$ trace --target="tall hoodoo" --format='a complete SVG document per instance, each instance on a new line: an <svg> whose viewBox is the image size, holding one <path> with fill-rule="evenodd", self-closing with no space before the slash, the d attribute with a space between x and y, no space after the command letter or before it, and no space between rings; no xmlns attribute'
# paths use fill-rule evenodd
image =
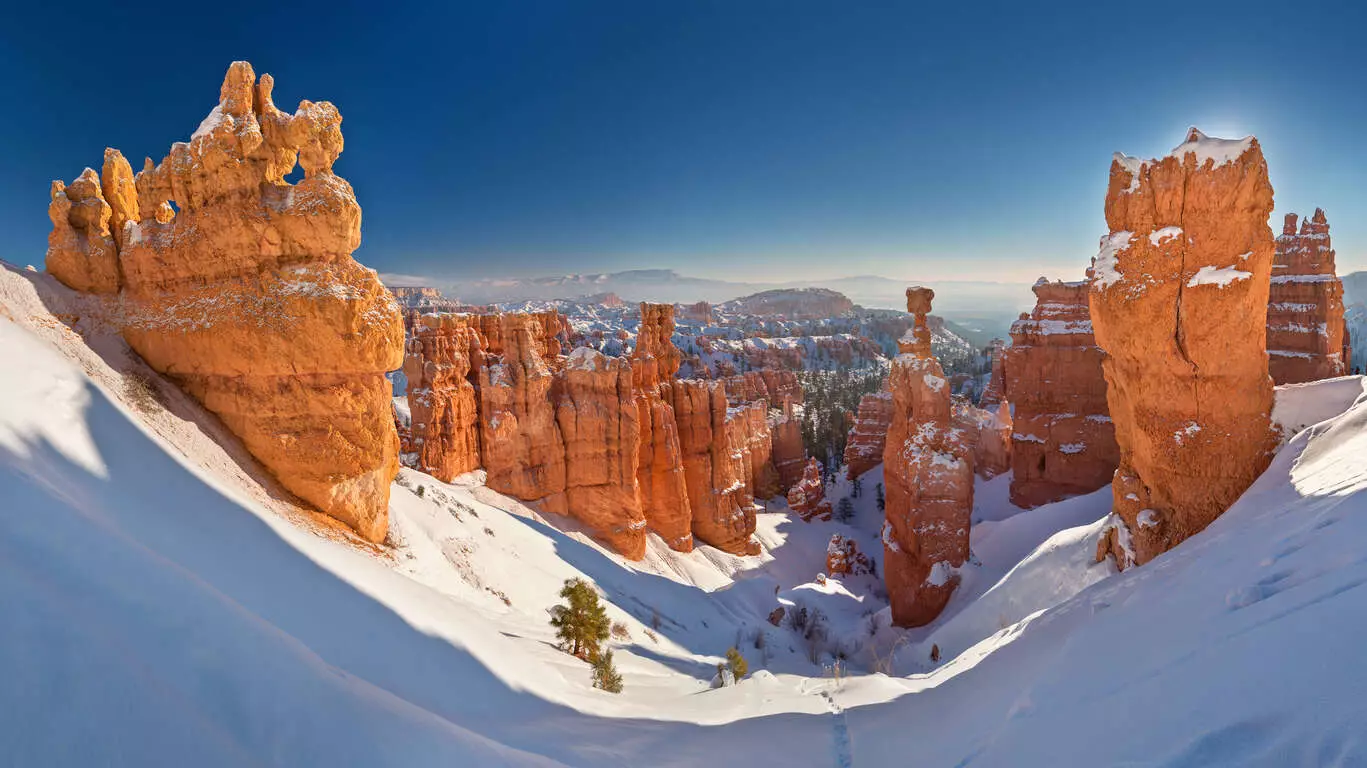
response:
<svg viewBox="0 0 1367 768"><path fill-rule="evenodd" d="M882 463L888 430L893 414L893 401L891 392L881 391L862 396L847 441L843 459L847 467L847 477L852 480Z"/></svg>
<svg viewBox="0 0 1367 768"><path fill-rule="evenodd" d="M662 387L672 380L680 364L681 354L672 342L675 305L640 303L641 318L631 362L641 436L638 460L638 475L643 510L649 527L658 533L673 550L688 552L693 550L692 513L683 464L683 456L678 427L672 402L662 394Z"/></svg>
<svg viewBox="0 0 1367 768"><path fill-rule="evenodd" d="M1003 402L1007 401L1005 390L1003 359L1005 345L1003 339L993 338L990 345L990 353L991 367L988 386L984 389L977 406L984 410L996 412Z"/></svg>
<svg viewBox="0 0 1367 768"><path fill-rule="evenodd" d="M968 557L974 478L973 454L963 430L955 426L948 383L941 367L930 351L930 333L926 320L934 294L930 289L915 287L907 290L908 311L915 316L915 324L898 344L902 353L893 361L888 387L893 399L893 414L884 451L885 486L884 571L894 624L906 627L922 626L940 614L958 583L957 569Z"/></svg>
<svg viewBox="0 0 1367 768"><path fill-rule="evenodd" d="M1019 507L1032 507L1100 489L1110 483L1120 457L1106 399L1106 383L1102 366L1102 352L1095 342L1088 303L1089 281L1051 282L1042 277L1032 288L1038 300L1032 312L1021 316L1011 327L1012 346L1005 351L1003 366L1007 397L1015 405L1012 461L1011 502Z"/></svg>
<svg viewBox="0 0 1367 768"><path fill-rule="evenodd" d="M1266 318L1274 245L1267 219L1274 205L1266 164L1257 139L1227 140L1207 138L1194 128L1169 156L1147 162L1117 154L1112 162L1105 214L1111 233L1102 239L1089 295L1096 340L1103 350L1108 402L1120 451L1120 463L1113 482L1113 518L1097 556L1113 555L1119 567L1145 563L1199 531L1221 514L1267 466L1276 441L1269 423L1274 390L1267 370Z"/></svg>
<svg viewBox="0 0 1367 768"><path fill-rule="evenodd" d="M224 421L285 487L374 542L386 535L389 486L398 469L398 445L385 373L403 364L403 327L398 305L374 274L350 258L360 242L360 208L349 184L331 170L343 147L340 115L332 103L303 101L292 115L279 111L271 100L272 77L257 78L248 62L234 62L224 78L219 102L187 142L176 142L160 165L148 160L136 177L120 152L106 150L102 175L88 169L68 188L54 182L50 212L54 226L47 263L54 276L76 290L122 294L125 338L154 368L173 377ZM305 178L294 185L284 180L298 163Z"/></svg>
<svg viewBox="0 0 1367 768"><path fill-rule="evenodd" d="M480 427L476 390L470 379L472 354L480 356L480 335L469 325L467 316L448 314L427 314L421 316L407 344L404 363L410 418L410 449L416 456L414 467L445 482L481 466Z"/></svg>
<svg viewBox="0 0 1367 768"><path fill-rule="evenodd" d="M1267 343L1270 372L1276 384L1299 383L1344 375L1348 372L1351 354L1344 318L1343 287L1335 272L1335 253L1331 246L1328 222L1322 209L1316 209L1314 216L1305 220L1297 233L1297 213L1288 213L1285 218L1283 235L1277 237L1267 312Z"/></svg>

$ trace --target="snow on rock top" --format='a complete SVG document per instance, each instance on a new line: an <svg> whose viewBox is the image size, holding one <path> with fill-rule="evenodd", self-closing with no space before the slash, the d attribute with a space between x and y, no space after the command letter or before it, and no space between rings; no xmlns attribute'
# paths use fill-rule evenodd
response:
<svg viewBox="0 0 1367 768"><path fill-rule="evenodd" d="M1233 162L1243 155L1252 145L1255 137L1249 136L1238 139L1225 139L1209 137L1193 126L1188 132L1186 141L1173 149L1168 155L1181 159L1188 153L1194 154L1198 167L1202 166L1209 160L1217 167Z"/></svg>
<svg viewBox="0 0 1367 768"><path fill-rule="evenodd" d="M1200 268L1197 272L1187 283L1187 287L1196 287L1202 285L1213 285L1223 288L1238 280L1248 279L1253 273L1240 270L1232 266L1219 268L1207 265Z"/></svg>

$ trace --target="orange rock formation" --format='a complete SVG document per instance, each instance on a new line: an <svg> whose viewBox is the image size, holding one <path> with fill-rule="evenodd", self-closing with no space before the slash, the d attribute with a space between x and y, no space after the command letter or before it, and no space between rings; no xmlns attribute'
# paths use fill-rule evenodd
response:
<svg viewBox="0 0 1367 768"><path fill-rule="evenodd" d="M122 294L125 339L157 370L170 375L223 421L286 488L377 543L386 535L389 486L398 469L398 444L385 374L403 363L403 328L398 306L373 273L350 258L360 241L360 210L349 183L334 174L331 166L342 151L341 116L331 103L303 101L293 114L282 113L271 101L272 78L257 78L247 62L235 62L226 73L218 104L187 142L177 142L159 165L148 159L136 177L120 152L106 149L102 175L88 169L68 188L54 182L50 212L54 225L47 262L55 277L77 290ZM284 180L298 163L305 178L294 185Z"/></svg>
<svg viewBox="0 0 1367 768"><path fill-rule="evenodd" d="M408 383L407 396L410 412L410 450L416 457L415 468L446 482L481 466L480 422L475 388L469 379L471 371L471 353L480 354L479 334L469 326L467 316L427 314L421 317L407 343L404 371Z"/></svg>
<svg viewBox="0 0 1367 768"><path fill-rule="evenodd" d="M995 411L1006 399L1003 366L1004 342L1000 339L993 339L990 346L991 368L988 386L984 390L979 400L978 407L984 410Z"/></svg>
<svg viewBox="0 0 1367 768"><path fill-rule="evenodd" d="M728 407L724 389L719 382L699 380L676 380L662 385L661 390L669 393L677 425L694 536L717 548L740 554L759 554L759 545L752 537L756 524L753 491L745 485L744 476L738 471L741 464L733 459L739 447L732 445L727 429Z"/></svg>
<svg viewBox="0 0 1367 768"><path fill-rule="evenodd" d="M641 434L638 469L643 510L649 527L660 535L672 549L686 553L693 550L692 514L683 465L683 455L673 405L661 391L677 372L680 362L680 351L673 345L674 305L641 303L642 318L631 360Z"/></svg>
<svg viewBox="0 0 1367 768"><path fill-rule="evenodd" d="M893 415L893 400L891 392L883 391L862 396L853 425L849 433L843 459L847 467L847 477L852 480L882 463L887 434Z"/></svg>
<svg viewBox="0 0 1367 768"><path fill-rule="evenodd" d="M872 572L872 564L867 556L859 551L856 541L838 534L833 534L828 544L826 566L826 573L831 576L852 575L864 575Z"/></svg>
<svg viewBox="0 0 1367 768"><path fill-rule="evenodd" d="M1106 383L1102 368L1102 352L1095 342L1088 303L1089 281L1050 282L1042 278L1032 288L1038 300L1034 309L1011 325L1012 346L1005 351L1003 362L1006 395L1015 406L1012 454L1011 500L1014 505L1027 508L1098 490L1109 483L1119 462L1119 451L1106 400Z"/></svg>
<svg viewBox="0 0 1367 768"><path fill-rule="evenodd" d="M1327 220L1322 209L1316 209L1314 216L1302 222L1297 233L1297 213L1286 214L1283 234L1277 238L1267 313L1267 341L1270 374L1276 384L1300 383L1348 374L1351 351L1344 315L1343 286L1335 271L1335 253L1332 249Z"/></svg>
<svg viewBox="0 0 1367 768"><path fill-rule="evenodd" d="M1163 159L1146 161L1115 155L1104 212L1110 229L1094 262L1089 304L1097 342L1103 350L1108 402L1120 450L1120 463L1113 484L1113 517L1097 556L1113 555L1119 567L1142 564L1198 532L1221 514L1267 466L1276 441L1269 423L1273 394L1266 353L1266 318L1274 245L1267 219L1274 205L1265 162L1257 139L1211 140L1192 128L1185 142Z"/></svg>
<svg viewBox="0 0 1367 768"><path fill-rule="evenodd" d="M993 411L979 408L956 398L953 402L953 424L962 431L974 457L973 464L976 473L987 480L1011 469L1012 445L1012 418L1008 403L1002 400Z"/></svg>
<svg viewBox="0 0 1367 768"><path fill-rule="evenodd" d="M816 518L827 520L831 518L832 508L831 503L824 499L824 485L821 475L821 465L814 457L806 461L801 479L791 487L787 493L787 501L790 509L806 522Z"/></svg>
<svg viewBox="0 0 1367 768"><path fill-rule="evenodd" d="M894 624L905 627L922 626L935 618L943 609L958 582L957 569L967 559L973 495L973 455L962 429L954 427L950 391L942 369L930 350L930 331L925 320L935 293L929 289L916 287L907 290L908 311L915 316L915 325L898 345L901 353L894 361L888 382L893 399L893 415L884 452L885 487L884 572Z"/></svg>

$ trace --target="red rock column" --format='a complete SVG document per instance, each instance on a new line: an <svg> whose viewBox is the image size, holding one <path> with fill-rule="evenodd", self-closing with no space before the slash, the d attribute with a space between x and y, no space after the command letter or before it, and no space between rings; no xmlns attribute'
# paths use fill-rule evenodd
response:
<svg viewBox="0 0 1367 768"><path fill-rule="evenodd" d="M1298 383L1345 375L1349 369L1351 350L1346 337L1342 283L1335 273L1335 253L1331 246L1328 223L1323 211L1317 208L1314 217L1303 221L1298 234L1296 228L1297 214L1286 214L1283 234L1277 238L1267 313L1267 341L1270 374L1276 384Z"/></svg>
<svg viewBox="0 0 1367 768"><path fill-rule="evenodd" d="M680 364L680 352L672 343L674 324L674 305L641 303L642 318L631 360L641 436L638 464L638 474L643 510L649 527L660 535L673 550L687 552L693 550L692 513L683 464L683 456L674 409L668 398L662 395L662 387L673 378Z"/></svg>
<svg viewBox="0 0 1367 768"><path fill-rule="evenodd" d="M723 386L719 382L698 380L676 380L662 384L662 392L668 392L678 426L679 443L682 450L684 473L692 515L692 531L697 538L717 548L737 554L759 554L759 546L752 536L756 527L754 498L746 486L744 477L736 475L739 464L732 459L733 450L727 430L727 403Z"/></svg>
<svg viewBox="0 0 1367 768"><path fill-rule="evenodd" d="M479 348L478 334L468 326L465 316L446 314L427 314L420 318L407 344L404 372L408 382L407 397L410 413L410 446L417 459L415 468L445 482L480 467L480 422L475 388L470 381L470 350Z"/></svg>
<svg viewBox="0 0 1367 768"><path fill-rule="evenodd" d="M950 391L942 369L930 350L930 332L925 321L934 293L927 288L912 288L908 290L908 311L916 316L915 326L903 337L889 377L889 388L893 398L893 416L884 452L885 487L884 570L894 625L906 627L922 626L934 619L944 608L958 582L957 568L967 559L973 495L973 457L962 430L953 426Z"/></svg>
<svg viewBox="0 0 1367 768"><path fill-rule="evenodd" d="M1033 289L1038 301L1033 311L1017 320L1011 327L1012 346L1004 352L1003 366L1007 397L1015 405L1012 462L1011 500L1016 506L1028 508L1097 490L1110 483L1119 461L1119 451L1106 400L1106 384L1102 366L1102 352L1095 342L1088 303L1089 281L1050 282L1041 277Z"/></svg>
<svg viewBox="0 0 1367 768"><path fill-rule="evenodd" d="M893 398L890 392L885 391L865 395L861 398L849 436L843 458L846 465L848 478L853 480L882 462L888 430L893 416Z"/></svg>
<svg viewBox="0 0 1367 768"><path fill-rule="evenodd" d="M982 409L995 412L1006 399L1004 392L1005 388L1003 368L1003 360L1004 342L1000 339L993 339L991 343L991 371L988 385L979 400L978 407Z"/></svg>
<svg viewBox="0 0 1367 768"><path fill-rule="evenodd" d="M1120 450L1120 464L1113 483L1113 520L1097 556L1113 555L1119 567L1142 564L1198 532L1226 510L1268 465L1276 441L1269 424L1273 395L1266 354L1266 316L1274 245L1267 219L1274 205L1265 161L1256 139L1211 140L1192 128L1185 142L1165 158L1143 162L1117 154L1112 164L1105 210L1110 231L1095 261L1089 303L1097 341L1103 350L1108 402Z"/></svg>

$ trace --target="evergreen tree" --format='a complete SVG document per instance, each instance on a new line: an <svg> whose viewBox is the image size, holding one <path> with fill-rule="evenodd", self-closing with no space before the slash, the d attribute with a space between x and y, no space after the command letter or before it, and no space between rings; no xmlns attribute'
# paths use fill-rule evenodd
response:
<svg viewBox="0 0 1367 768"><path fill-rule="evenodd" d="M885 503L884 488L882 483L878 483L876 486L876 505L879 511L881 512L885 511Z"/></svg>
<svg viewBox="0 0 1367 768"><path fill-rule="evenodd" d="M852 502L849 497L842 497L838 503L834 512L834 518L839 522L847 523L854 518L855 510Z"/></svg>
<svg viewBox="0 0 1367 768"><path fill-rule="evenodd" d="M613 652L609 650L594 656L591 662L592 666L592 686L611 693L621 693L623 686L622 677L615 667L613 661Z"/></svg>
<svg viewBox="0 0 1367 768"><path fill-rule="evenodd" d="M569 604L554 606L551 611L550 624L555 627L563 649L580 658L594 659L597 655L600 644L608 639L610 631L610 622L596 592L590 584L582 579L567 579L559 595Z"/></svg>
<svg viewBox="0 0 1367 768"><path fill-rule="evenodd" d="M851 493L854 498L860 498L862 491L862 483L860 477L855 477L851 483Z"/></svg>
<svg viewBox="0 0 1367 768"><path fill-rule="evenodd" d="M727 664L733 677L737 682L748 674L748 664L737 648L733 646L726 653Z"/></svg>

